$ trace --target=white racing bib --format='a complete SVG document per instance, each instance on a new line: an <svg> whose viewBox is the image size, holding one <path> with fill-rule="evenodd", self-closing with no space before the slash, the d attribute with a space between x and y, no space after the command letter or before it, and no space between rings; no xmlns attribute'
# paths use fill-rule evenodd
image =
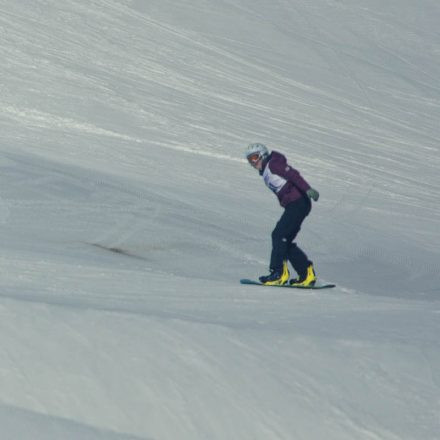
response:
<svg viewBox="0 0 440 440"><path fill-rule="evenodd" d="M287 180L280 176L271 172L269 166L266 166L264 171L263 174L263 178L265 183L269 189L276 193L278 193L284 186L287 182Z"/></svg>

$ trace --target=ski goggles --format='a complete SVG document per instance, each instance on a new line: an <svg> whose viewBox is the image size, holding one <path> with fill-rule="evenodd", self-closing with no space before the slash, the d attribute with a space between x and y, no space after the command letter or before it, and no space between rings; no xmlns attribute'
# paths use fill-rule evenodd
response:
<svg viewBox="0 0 440 440"><path fill-rule="evenodd" d="M252 165L254 165L259 161L261 157L259 153L254 153L247 156L247 158L248 162Z"/></svg>

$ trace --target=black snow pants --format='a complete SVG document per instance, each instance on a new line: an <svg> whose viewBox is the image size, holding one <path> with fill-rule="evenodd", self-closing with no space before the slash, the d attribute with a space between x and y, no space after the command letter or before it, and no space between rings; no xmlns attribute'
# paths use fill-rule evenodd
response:
<svg viewBox="0 0 440 440"><path fill-rule="evenodd" d="M294 240L299 232L303 221L311 211L311 201L305 196L297 200L288 204L285 208L285 210L272 233L272 250L270 264L270 270L282 270L283 260L289 260L291 264L299 276L305 276L307 272L307 267L311 263L306 255L296 244Z"/></svg>

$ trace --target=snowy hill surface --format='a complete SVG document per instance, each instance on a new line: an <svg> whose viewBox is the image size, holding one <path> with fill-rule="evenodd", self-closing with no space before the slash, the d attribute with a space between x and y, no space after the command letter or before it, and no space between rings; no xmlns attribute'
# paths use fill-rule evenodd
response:
<svg viewBox="0 0 440 440"><path fill-rule="evenodd" d="M115 440L323 440L440 440L440 30L439 1L282 0L274 2L255 0L0 0L0 390L0 440L102 439ZM338 284L334 290L309 292L241 286L238 279L266 273L270 249L270 233L281 212L276 200L243 159L244 146L257 140L283 152L321 194L298 240L313 260L320 279Z"/></svg>

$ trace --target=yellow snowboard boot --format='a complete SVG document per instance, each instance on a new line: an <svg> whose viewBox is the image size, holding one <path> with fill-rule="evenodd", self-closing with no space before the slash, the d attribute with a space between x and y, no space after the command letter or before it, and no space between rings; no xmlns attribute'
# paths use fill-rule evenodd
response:
<svg viewBox="0 0 440 440"><path fill-rule="evenodd" d="M307 271L306 276L302 277L299 277L290 281L290 285L305 287L311 286L315 285L317 279L314 270L313 264L311 264L307 267Z"/></svg>
<svg viewBox="0 0 440 440"><path fill-rule="evenodd" d="M269 275L260 277L259 279L263 284L268 285L283 285L287 283L289 279L290 275L288 268L287 261L284 261L282 270L271 270L271 273Z"/></svg>

